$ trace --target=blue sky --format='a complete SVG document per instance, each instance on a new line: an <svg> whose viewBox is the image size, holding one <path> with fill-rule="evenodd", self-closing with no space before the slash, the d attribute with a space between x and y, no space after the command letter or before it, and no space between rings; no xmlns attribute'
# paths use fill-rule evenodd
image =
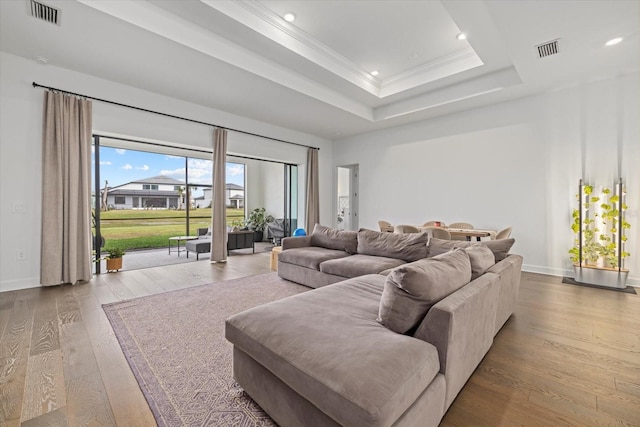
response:
<svg viewBox="0 0 640 427"><path fill-rule="evenodd" d="M100 147L100 174L102 187L106 179L109 183L109 187L113 187L137 180L153 177L159 175L164 175L178 180L185 181L185 158L175 156L106 147ZM206 184L211 185L212 177L212 161L208 160L188 158L189 184ZM227 163L226 174L226 182L244 186L244 164L232 163ZM96 160L92 158L92 163Z"/></svg>

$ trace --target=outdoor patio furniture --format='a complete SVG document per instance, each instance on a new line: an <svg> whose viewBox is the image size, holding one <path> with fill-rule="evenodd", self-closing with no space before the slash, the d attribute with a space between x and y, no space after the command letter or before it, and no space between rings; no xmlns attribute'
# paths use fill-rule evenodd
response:
<svg viewBox="0 0 640 427"><path fill-rule="evenodd" d="M233 250L251 248L255 254L254 230L241 230L239 231L231 231L227 233L228 237L227 242L227 254ZM187 258L190 252L196 253L197 260L199 260L199 254L203 253L207 253L211 251L211 237L207 238L200 238L193 240L187 241L185 245L187 252ZM200 235L200 228L197 233ZM204 236L207 236L206 231Z"/></svg>

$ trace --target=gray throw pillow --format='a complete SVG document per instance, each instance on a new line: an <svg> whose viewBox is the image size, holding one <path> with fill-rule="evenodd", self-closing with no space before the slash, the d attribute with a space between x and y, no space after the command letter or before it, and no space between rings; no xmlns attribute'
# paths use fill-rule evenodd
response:
<svg viewBox="0 0 640 427"><path fill-rule="evenodd" d="M427 257L427 251L428 233L409 233L403 234L383 232L361 229L357 234L357 250L358 254L377 256L399 259L409 262L416 261Z"/></svg>
<svg viewBox="0 0 640 427"><path fill-rule="evenodd" d="M455 248L465 248L477 244L488 247L494 254L496 263L506 258L515 241L514 238L494 240L479 242L445 240L436 238L431 238L429 242L429 257L436 256L449 251Z"/></svg>
<svg viewBox="0 0 640 427"><path fill-rule="evenodd" d="M487 247L477 243L463 249L470 258L471 270L471 280L474 280L486 272L485 271L495 264L495 257L492 251Z"/></svg>
<svg viewBox="0 0 640 427"><path fill-rule="evenodd" d="M469 257L465 251L460 249L437 256L396 267L387 277L381 298L377 321L389 329L398 333L404 334L419 324L432 306L442 299L459 289L469 282L471 278L471 266Z"/></svg>
<svg viewBox="0 0 640 427"><path fill-rule="evenodd" d="M324 226L316 223L314 229L311 235L311 246L314 246L337 250L342 250L350 254L357 254L358 238L358 233L354 231L340 230Z"/></svg>

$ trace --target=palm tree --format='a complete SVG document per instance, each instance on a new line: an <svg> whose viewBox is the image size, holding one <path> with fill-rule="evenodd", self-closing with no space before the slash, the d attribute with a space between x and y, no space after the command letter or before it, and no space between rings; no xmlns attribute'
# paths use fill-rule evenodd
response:
<svg viewBox="0 0 640 427"><path fill-rule="evenodd" d="M177 188L178 196L179 194L178 201L178 205L177 209L180 210L182 209L183 194L185 189L183 189L185 188L181 186Z"/></svg>

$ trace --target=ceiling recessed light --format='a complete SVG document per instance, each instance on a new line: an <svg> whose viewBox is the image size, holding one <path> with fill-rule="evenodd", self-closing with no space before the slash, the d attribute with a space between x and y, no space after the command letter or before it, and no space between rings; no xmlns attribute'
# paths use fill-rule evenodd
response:
<svg viewBox="0 0 640 427"><path fill-rule="evenodd" d="M465 33L462 32L460 33L455 37L459 40L465 40L467 37Z"/></svg>
<svg viewBox="0 0 640 427"><path fill-rule="evenodd" d="M291 13L288 13L284 14L284 19L288 22L293 22L296 18L295 14Z"/></svg>
<svg viewBox="0 0 640 427"><path fill-rule="evenodd" d="M375 70L373 71L372 71L369 73L373 76L377 76L379 75L379 71Z"/></svg>
<svg viewBox="0 0 640 427"><path fill-rule="evenodd" d="M617 37L615 38L610 40L605 43L606 46L612 46L617 44L621 42L624 39L621 37Z"/></svg>

